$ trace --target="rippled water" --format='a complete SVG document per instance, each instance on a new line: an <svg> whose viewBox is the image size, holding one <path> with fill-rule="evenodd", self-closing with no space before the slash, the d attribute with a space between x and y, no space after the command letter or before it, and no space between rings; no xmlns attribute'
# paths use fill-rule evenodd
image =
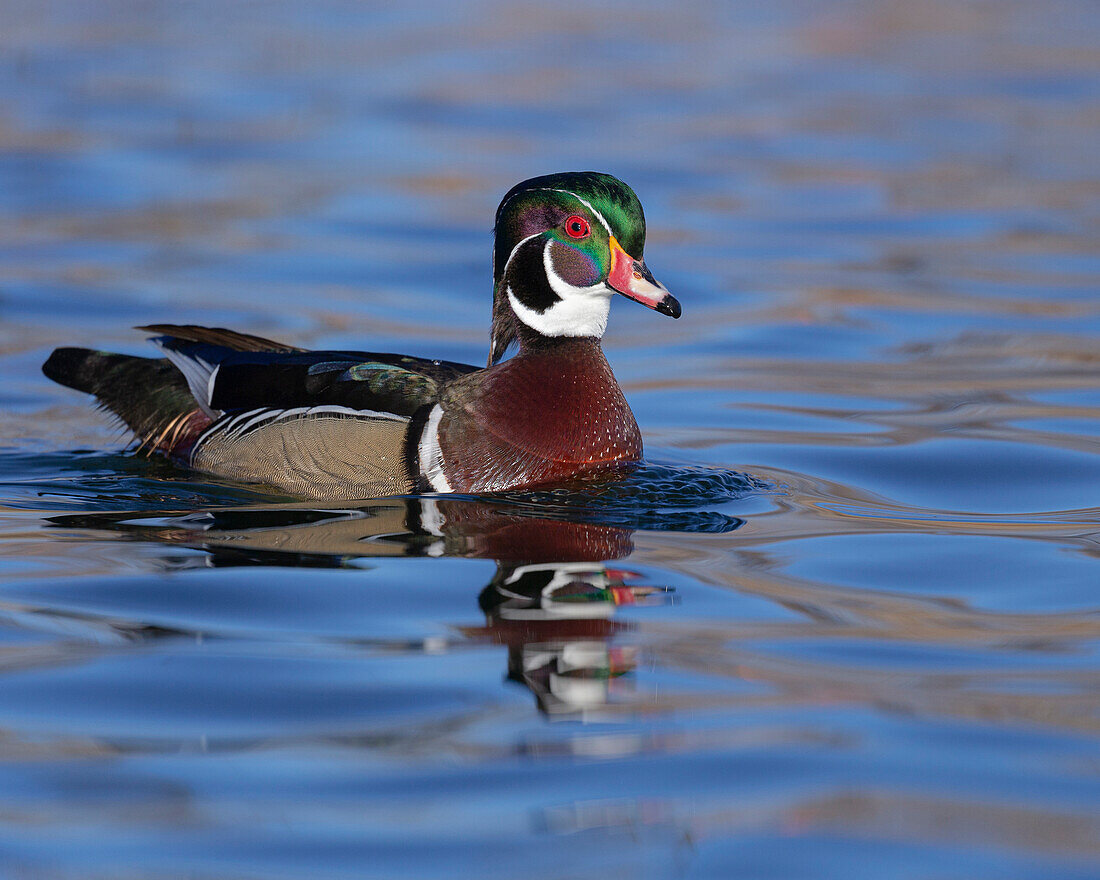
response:
<svg viewBox="0 0 1100 880"><path fill-rule="evenodd" d="M1100 205L1096 137L1100 114L1100 27L1090 1L768 3L407 5L396 11L359 4L0 3L0 542L0 873L35 878L667 877L1092 878L1100 871L1100 444ZM493 499L399 499L326 510L203 478L123 451L125 439L77 393L49 384L37 368L56 344L147 352L131 325L163 321L228 326L313 347L392 350L481 363L487 347L491 213L503 191L532 174L583 167L611 171L635 186L649 217L648 263L685 306L680 322L616 302L605 347L643 429L651 466L621 485Z"/></svg>

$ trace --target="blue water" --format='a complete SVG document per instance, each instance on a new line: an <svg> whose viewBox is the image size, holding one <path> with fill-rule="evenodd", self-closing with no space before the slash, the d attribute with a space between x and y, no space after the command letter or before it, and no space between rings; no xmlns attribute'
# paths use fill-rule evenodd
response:
<svg viewBox="0 0 1100 880"><path fill-rule="evenodd" d="M336 0L325 4L3 3L0 46L0 875L39 878L784 878L1092 878L1100 874L1100 262L1095 120L1100 112L1100 25L1089 1L766 3L407 4L393 9ZM321 507L217 481L126 451L127 439L81 395L47 382L38 367L56 345L152 354L132 325L175 322L226 326L314 348L382 350L482 363L487 349L492 210L511 184L539 173L589 168L613 172L635 187L648 213L647 263L684 305L679 322L617 301L604 347L644 432L648 465L621 481L494 498L400 499Z"/></svg>

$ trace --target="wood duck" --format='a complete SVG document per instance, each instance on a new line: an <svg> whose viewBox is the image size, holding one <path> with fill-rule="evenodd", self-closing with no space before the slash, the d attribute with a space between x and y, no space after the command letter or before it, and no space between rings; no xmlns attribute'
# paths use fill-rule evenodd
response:
<svg viewBox="0 0 1100 880"><path fill-rule="evenodd" d="M639 574L589 562L556 562L531 565L499 564L495 577L479 596L479 604L486 616L486 627L463 627L461 631L468 637L508 645L508 678L524 685L535 695L541 712L554 717L586 715L630 691L615 683L635 670L638 662L638 646L615 644L614 637L631 626L612 619L618 607L655 605L668 598L669 588L625 583Z"/></svg>
<svg viewBox="0 0 1100 880"><path fill-rule="evenodd" d="M537 177L518 184L504 196L495 215L493 327L487 368L399 355L343 351L307 351L258 337L217 328L167 325L144 326L167 359L152 359L74 348L56 349L42 369L54 381L92 394L134 432L143 447L208 473L244 482L262 483L293 495L317 498L365 498L427 491L477 493L544 485L642 458L640 429L599 345L615 293L676 319L681 305L652 275L643 261L645 222L640 200L626 184L602 172L572 172ZM508 361L502 358L514 343L519 349Z"/></svg>

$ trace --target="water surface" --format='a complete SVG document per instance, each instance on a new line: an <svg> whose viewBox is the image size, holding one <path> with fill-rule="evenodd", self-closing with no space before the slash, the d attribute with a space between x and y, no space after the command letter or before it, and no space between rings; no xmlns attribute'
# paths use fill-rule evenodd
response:
<svg viewBox="0 0 1100 880"><path fill-rule="evenodd" d="M1100 197L1096 161L1100 74L1095 7L1087 2L682 3L676 8L619 3L405 5L394 11L338 1L317 5L4 3L0 43L0 653L0 873L20 878L664 877L1094 878L1100 870L1100 541ZM125 453L125 439L84 397L45 381L38 366L57 344L151 354L131 326L159 321L227 326L312 347L393 351L482 363L487 347L492 209L512 183L535 174L586 167L615 173L636 188L648 213L647 263L684 304L680 322L617 301L604 347L641 423L652 468L619 489L487 499L391 499L319 509Z"/></svg>

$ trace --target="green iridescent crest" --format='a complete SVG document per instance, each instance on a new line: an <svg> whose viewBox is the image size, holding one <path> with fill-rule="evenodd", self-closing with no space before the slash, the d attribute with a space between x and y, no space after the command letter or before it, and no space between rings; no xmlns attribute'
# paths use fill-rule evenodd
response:
<svg viewBox="0 0 1100 880"><path fill-rule="evenodd" d="M645 219L641 203L631 188L613 176L598 172L565 172L533 178L516 185L504 196L496 212L494 259L494 301L489 364L496 363L517 337L518 328L501 283L510 260L522 243L537 236L554 244L547 251L554 264L555 274L573 286L586 287L605 281L612 268L612 235L623 250L637 261L643 258L645 238ZM571 229L572 218L584 225Z"/></svg>
<svg viewBox="0 0 1100 880"><path fill-rule="evenodd" d="M645 238L645 219L641 204L631 188L613 176L597 172L567 172L532 178L513 187L502 200L496 214L496 246L494 264L497 283L513 247L529 235L549 230L548 234L581 251L596 261L605 273L610 267L609 230L626 252L639 261L643 258ZM584 241L570 240L560 224L573 213L583 216L591 225L591 236Z"/></svg>

